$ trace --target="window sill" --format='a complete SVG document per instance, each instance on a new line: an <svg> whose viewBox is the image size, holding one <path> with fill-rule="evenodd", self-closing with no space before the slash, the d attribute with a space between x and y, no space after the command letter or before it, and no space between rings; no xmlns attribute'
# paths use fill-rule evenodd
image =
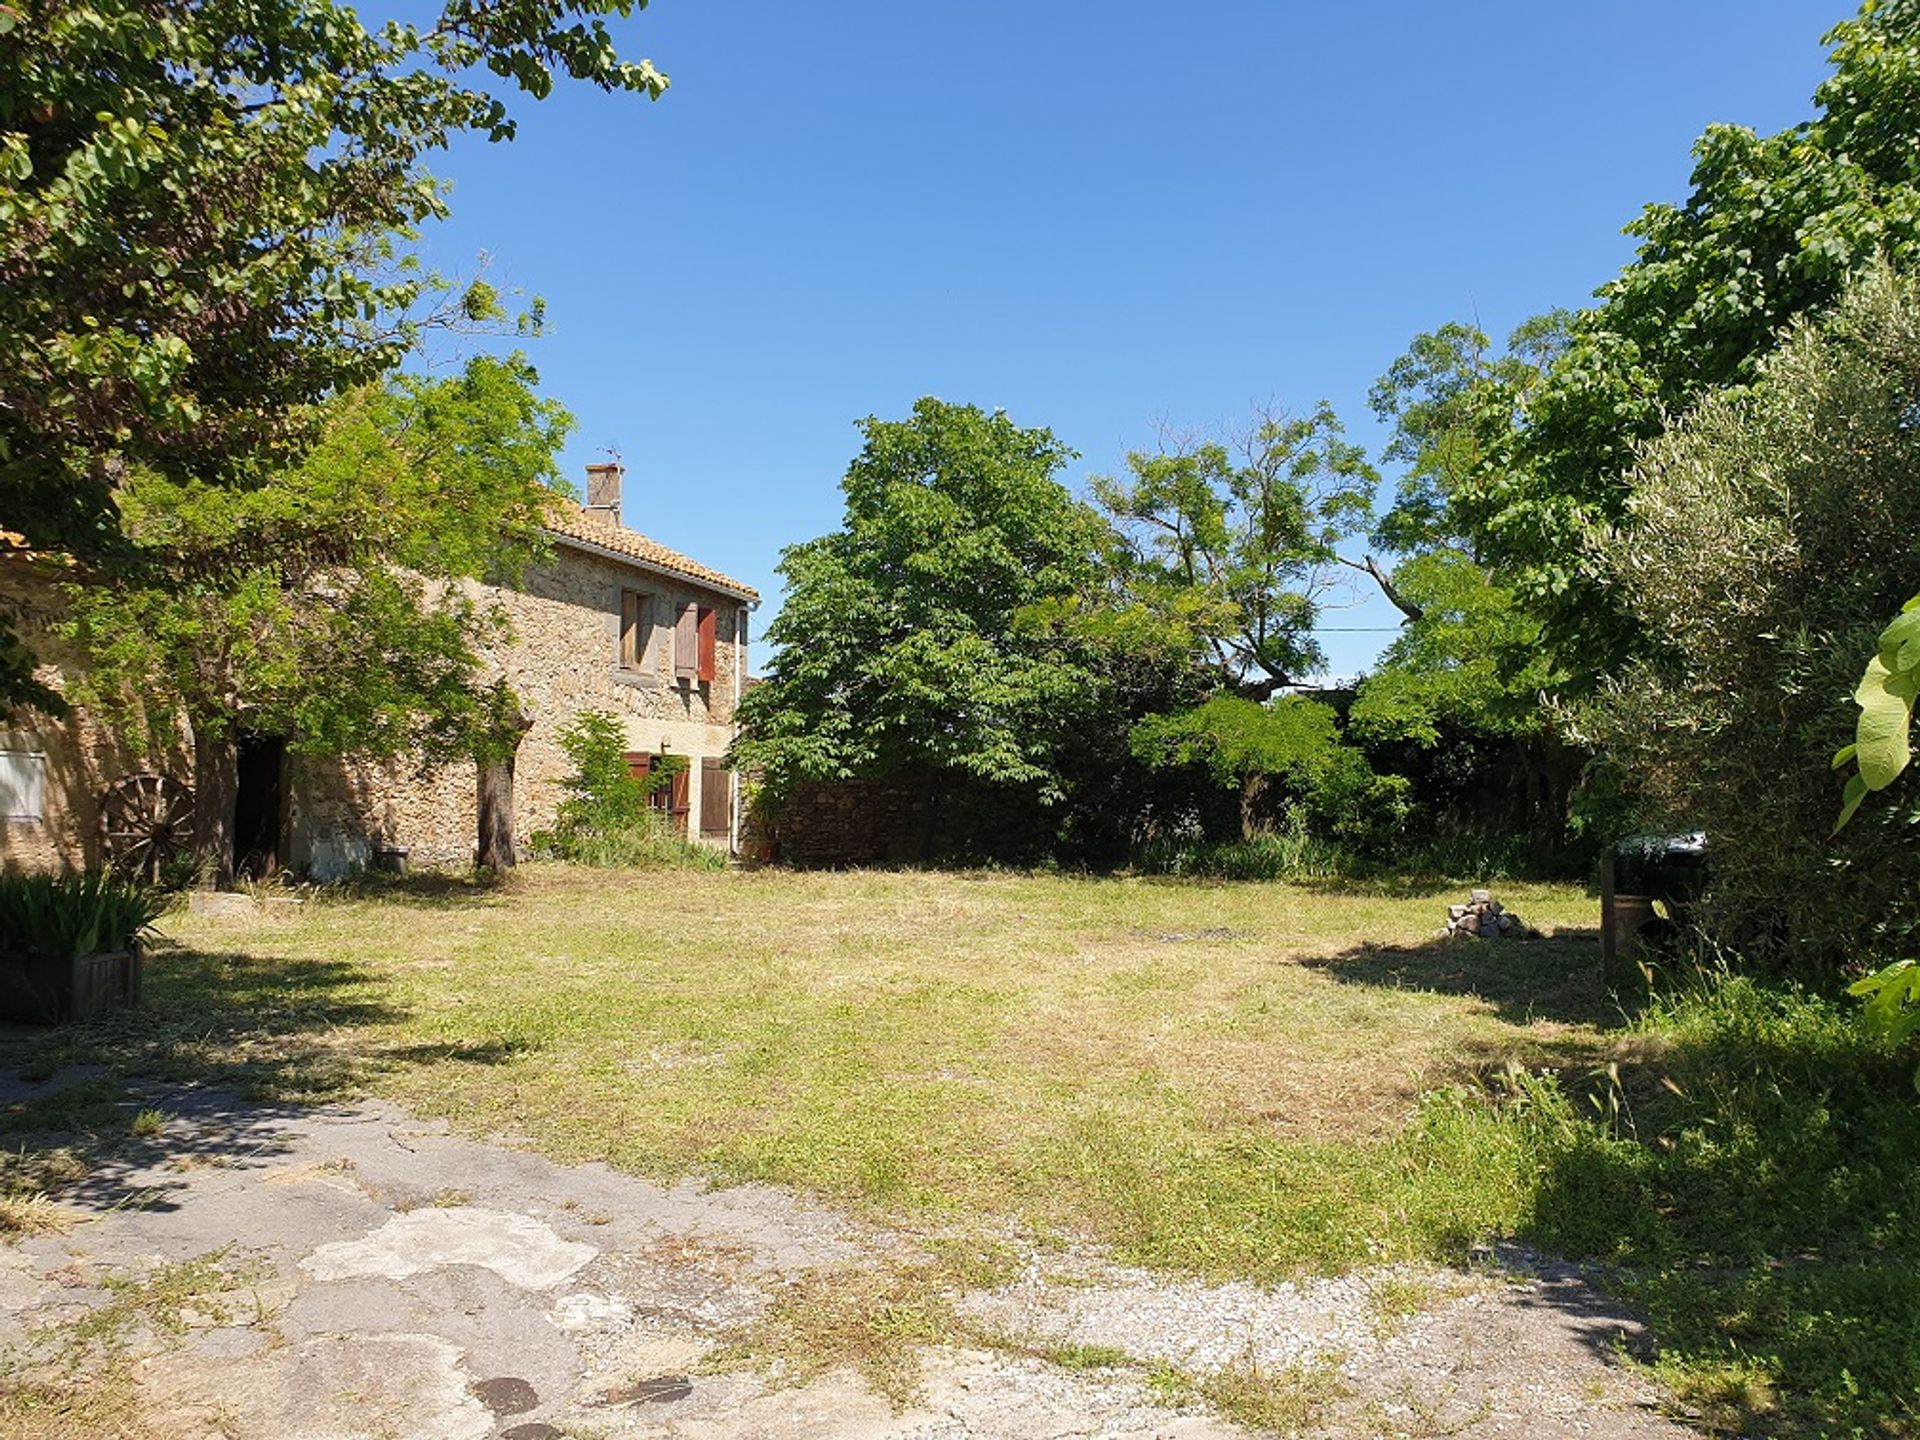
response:
<svg viewBox="0 0 1920 1440"><path fill-rule="evenodd" d="M662 683L658 677L644 672L620 669L616 669L612 674L615 685L646 690L657 690L661 688Z"/></svg>

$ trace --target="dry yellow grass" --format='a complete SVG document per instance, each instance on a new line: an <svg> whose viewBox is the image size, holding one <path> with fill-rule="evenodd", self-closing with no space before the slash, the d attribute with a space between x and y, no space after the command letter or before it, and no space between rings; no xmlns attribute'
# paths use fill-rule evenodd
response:
<svg viewBox="0 0 1920 1440"><path fill-rule="evenodd" d="M1577 1059L1593 1051L1604 1014L1590 940L1433 943L1449 892L964 873L594 872L535 866L496 891L441 887L356 899L320 895L303 908L241 919L180 917L168 927L181 947L155 966L155 1003L193 1016L196 1035L172 1034L160 1058L280 1092L364 1084L474 1132L521 1136L562 1160L601 1158L645 1174L781 1181L900 1219L1124 1236L1139 1259L1242 1273L1429 1248L1502 1204L1498 1184L1475 1197L1430 1185L1409 1196L1389 1152L1424 1091L1510 1060ZM1507 904L1549 931L1590 926L1595 904L1573 888L1506 885Z"/></svg>

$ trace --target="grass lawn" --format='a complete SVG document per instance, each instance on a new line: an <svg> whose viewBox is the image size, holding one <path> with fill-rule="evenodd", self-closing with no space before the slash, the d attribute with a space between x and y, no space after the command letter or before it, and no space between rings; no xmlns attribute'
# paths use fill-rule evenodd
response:
<svg viewBox="0 0 1920 1440"><path fill-rule="evenodd" d="M561 1160L597 1158L650 1176L780 1181L924 1233L1047 1244L1060 1237L1092 1238L1132 1263L1260 1280L1404 1257L1456 1257L1499 1233L1615 1266L1615 1283L1651 1309L1665 1378L1707 1421L1772 1434L1916 1434L1911 1397L1920 1386L1920 1241L1912 1159L1920 1145L1904 1074L1830 1007L1737 984L1628 1028L1599 990L1595 900L1576 888L1504 884L1500 898L1553 939L1479 944L1431 939L1456 888L1229 884L988 874L601 873L532 867L498 890L424 884L361 899L327 895L241 919L170 917L142 1013L49 1039L35 1063L87 1058L284 1097L370 1089L477 1134L513 1136Z"/></svg>
<svg viewBox="0 0 1920 1440"><path fill-rule="evenodd" d="M188 950L160 960L156 986L201 1012L243 996L290 1011L267 1051L242 1060L245 1081L285 1091L354 1080L475 1132L521 1135L559 1159L601 1158L642 1173L779 1181L910 1221L1091 1234L1136 1260L1260 1278L1431 1249L1508 1218L1507 1201L1442 1174L1409 1173L1393 1147L1422 1091L1507 1062L1579 1061L1595 1054L1602 1005L1592 942L1429 946L1446 894L1372 895L1291 887L943 874L631 874L533 870L506 892L316 902L285 918L255 923L180 918L166 928ZM1572 888L1506 888L1509 906L1545 929L1591 925L1594 902Z"/></svg>

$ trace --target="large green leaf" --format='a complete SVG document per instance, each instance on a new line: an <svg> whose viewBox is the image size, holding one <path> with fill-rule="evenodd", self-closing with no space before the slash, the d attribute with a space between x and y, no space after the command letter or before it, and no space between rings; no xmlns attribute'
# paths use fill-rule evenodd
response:
<svg viewBox="0 0 1920 1440"><path fill-rule="evenodd" d="M1896 672L1912 668L1912 660L1901 658L1920 652L1920 609L1906 610L1884 629L1878 640L1878 654L1881 661L1888 669Z"/></svg>
<svg viewBox="0 0 1920 1440"><path fill-rule="evenodd" d="M1857 757L1861 776L1869 790L1885 789L1907 766L1911 757L1909 733L1913 707L1914 677L1908 673L1895 674L1876 656L1868 665L1854 697L1861 710L1856 733Z"/></svg>

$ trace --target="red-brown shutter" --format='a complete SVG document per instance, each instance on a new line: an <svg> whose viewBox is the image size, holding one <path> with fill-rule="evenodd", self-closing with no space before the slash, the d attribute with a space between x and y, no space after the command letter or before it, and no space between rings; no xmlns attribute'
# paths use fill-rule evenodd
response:
<svg viewBox="0 0 1920 1440"><path fill-rule="evenodd" d="M669 810L674 828L683 838L687 836L690 805L690 770L684 767L671 777L669 789Z"/></svg>
<svg viewBox="0 0 1920 1440"><path fill-rule="evenodd" d="M675 676L677 680L691 681L697 679L699 668L698 607L688 604L681 607L677 616L675 630Z"/></svg>
<svg viewBox="0 0 1920 1440"><path fill-rule="evenodd" d="M717 613L710 607L702 606L698 608L697 633L697 678L702 683L710 683L715 679L717 650Z"/></svg>
<svg viewBox="0 0 1920 1440"><path fill-rule="evenodd" d="M700 833L704 837L723 838L731 835L731 795L730 774L720 757L707 756L701 759Z"/></svg>

